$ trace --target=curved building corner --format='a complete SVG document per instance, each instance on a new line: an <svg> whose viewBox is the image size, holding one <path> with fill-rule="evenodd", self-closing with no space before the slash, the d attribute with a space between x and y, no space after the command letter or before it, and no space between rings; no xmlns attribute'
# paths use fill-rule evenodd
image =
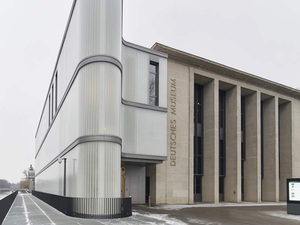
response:
<svg viewBox="0 0 300 225"><path fill-rule="evenodd" d="M166 103L166 92L163 87L166 83L166 55L157 53L126 42L122 40L122 0L94 0L88 1L78 0L74 2L43 109L36 135L36 189L35 194L46 200L51 198L62 199L69 199L68 214L64 209L60 211L72 216L99 218L111 218L131 215L131 203L145 203L145 181L146 165L154 165L166 159L166 149L165 127L167 114ZM142 179L134 181L136 175ZM127 212L123 212L125 204Z"/></svg>

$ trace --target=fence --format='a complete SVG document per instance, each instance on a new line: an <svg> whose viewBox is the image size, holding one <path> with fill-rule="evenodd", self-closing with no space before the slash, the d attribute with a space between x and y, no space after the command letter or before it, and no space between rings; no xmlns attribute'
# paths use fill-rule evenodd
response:
<svg viewBox="0 0 300 225"><path fill-rule="evenodd" d="M32 194L43 201L55 208L61 212L69 216L83 218L94 218L107 219L127 217L132 215L132 207L131 198L80 198L66 197L37 191L33 191Z"/></svg>
<svg viewBox="0 0 300 225"><path fill-rule="evenodd" d="M0 200L0 223L1 225L4 220L10 208L16 197L18 193L18 191L16 191L11 194Z"/></svg>

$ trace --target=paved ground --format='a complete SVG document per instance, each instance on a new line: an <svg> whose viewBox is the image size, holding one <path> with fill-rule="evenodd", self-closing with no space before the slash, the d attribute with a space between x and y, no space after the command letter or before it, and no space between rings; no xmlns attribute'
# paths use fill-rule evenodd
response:
<svg viewBox="0 0 300 225"><path fill-rule="evenodd" d="M153 207L141 206L135 206L133 210L133 217L110 220L103 220L81 219L69 217L59 212L30 194L19 194L16 199L6 218L2 225L71 225L76 224L80 225L121 224L125 225L130 224L148 224L163 225L161 224L172 225L200 224L207 225L242 225L246 224L281 225L293 225L300 224L300 216L286 215L286 204L251 204L247 203L239 204L226 204L213 205L209 204L191 205L169 205Z"/></svg>
<svg viewBox="0 0 300 225"><path fill-rule="evenodd" d="M159 215L163 214L175 222L170 224L193 224L197 225L201 224L206 225L244 225L248 224L259 225L276 225L274 224L283 225L293 225L300 224L300 216L288 215L286 209L286 204L281 203L277 204L270 203L268 204L250 204L245 203L241 204L229 204L209 205L205 204L201 205L185 206L162 206L150 208L141 205L138 209L142 215L143 212L153 216L159 212Z"/></svg>

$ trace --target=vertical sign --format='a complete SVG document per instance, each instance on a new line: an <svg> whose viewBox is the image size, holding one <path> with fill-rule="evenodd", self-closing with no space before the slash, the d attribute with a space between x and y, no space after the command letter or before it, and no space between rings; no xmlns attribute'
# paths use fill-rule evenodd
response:
<svg viewBox="0 0 300 225"><path fill-rule="evenodd" d="M176 99L176 79L171 79L170 82L170 124L169 130L170 128L170 135L169 139L170 143L170 147L169 151L170 158L169 163L170 161L170 166L176 166L176 131L177 133L176 126L176 109L177 111L176 104L177 104Z"/></svg>

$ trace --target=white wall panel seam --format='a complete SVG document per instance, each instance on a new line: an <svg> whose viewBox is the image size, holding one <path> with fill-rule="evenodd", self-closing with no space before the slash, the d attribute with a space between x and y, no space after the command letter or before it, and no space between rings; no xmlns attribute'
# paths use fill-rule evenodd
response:
<svg viewBox="0 0 300 225"><path fill-rule="evenodd" d="M75 71L65 92L55 114L51 123L47 130L42 142L40 144L36 153L35 158L36 158L51 128L56 119L71 88L80 70L86 66L92 63L110 63L118 67L121 72L121 77L122 75L122 66L120 62L116 59L112 57L103 55L95 55L97 56L92 56L82 60L78 65ZM48 115L49 114L45 115L47 117Z"/></svg>
<svg viewBox="0 0 300 225"><path fill-rule="evenodd" d="M73 142L64 150L52 160L42 169L36 173L36 177L58 160L58 158L60 158L67 154L68 153L77 146L84 143L91 142L106 142L120 144L118 145L122 146L122 139L119 137L111 135L88 135L77 138L74 142Z"/></svg>
<svg viewBox="0 0 300 225"><path fill-rule="evenodd" d="M67 96L80 70L84 67L92 63L99 63L97 62L104 63L110 63L116 66L120 69L121 73L121 77L123 76L122 73L122 64L116 59L112 57L103 55L98 55L94 56L91 56L81 61L78 65L71 80L63 97L60 103L52 121L47 131L45 136L42 141L35 156L35 159L39 153L44 142L51 128L53 123L54 123ZM167 112L167 108L164 107L154 106L136 102L128 101L122 98L122 104L129 106L146 109L164 112Z"/></svg>

